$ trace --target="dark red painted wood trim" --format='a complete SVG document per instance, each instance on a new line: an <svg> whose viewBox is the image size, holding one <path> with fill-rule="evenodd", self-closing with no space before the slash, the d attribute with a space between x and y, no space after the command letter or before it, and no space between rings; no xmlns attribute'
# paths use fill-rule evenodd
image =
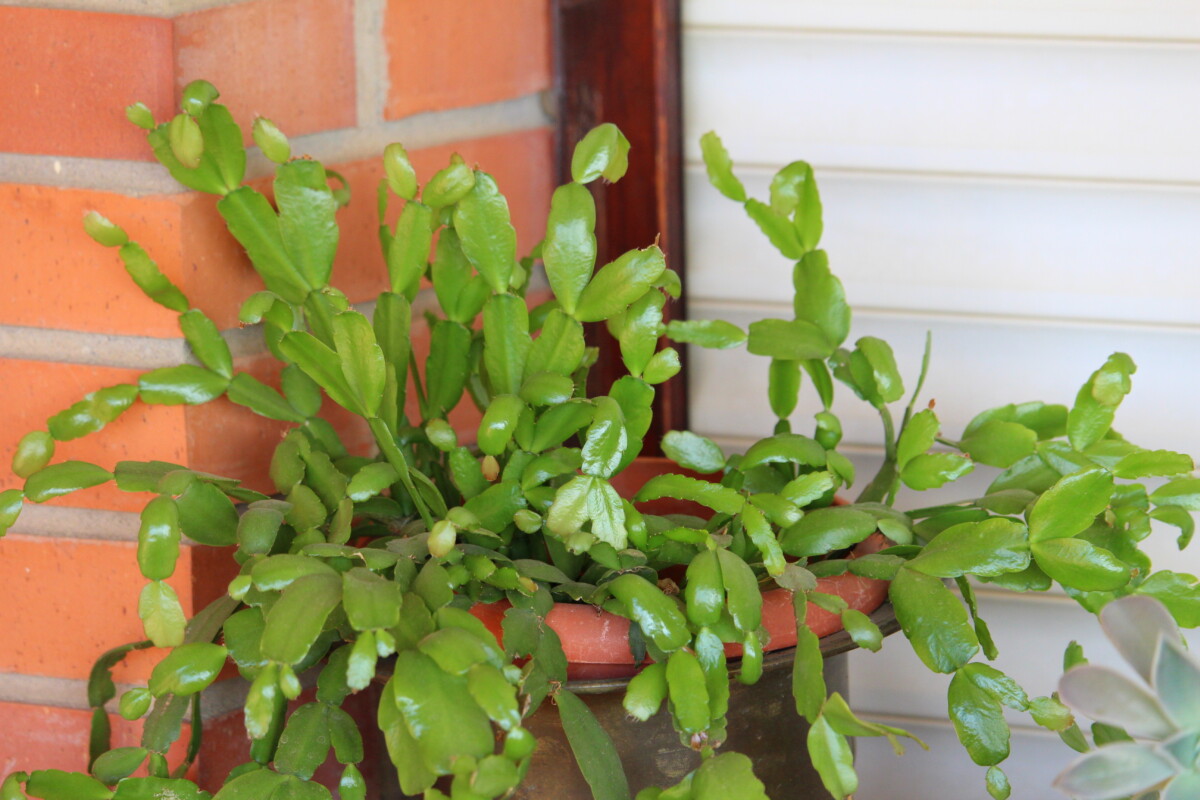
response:
<svg viewBox="0 0 1200 800"><path fill-rule="evenodd" d="M601 122L614 122L632 143L629 172L617 185L596 186L598 263L604 264L630 249L646 247L657 240L666 254L668 266L685 278L682 173L682 122L680 88L680 0L553 0L560 183L570 179L570 157L575 143L592 127ZM657 387L654 424L647 436L646 454L657 453L660 437L668 430L687 428L686 384L681 375ZM617 343L602 330L589 331L589 342L600 347L600 361L593 370L593 391L603 392L624 372ZM682 298L667 305L667 319L682 318L685 310Z"/></svg>

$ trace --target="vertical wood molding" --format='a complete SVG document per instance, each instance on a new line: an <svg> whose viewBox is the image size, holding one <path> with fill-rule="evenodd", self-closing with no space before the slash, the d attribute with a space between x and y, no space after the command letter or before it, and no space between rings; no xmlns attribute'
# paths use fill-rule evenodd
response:
<svg viewBox="0 0 1200 800"><path fill-rule="evenodd" d="M558 108L558 150L560 182L570 180L570 158L575 143L591 128L602 122L616 123L632 143L628 174L614 186L592 184L597 203L598 264L606 263L629 249L644 247L657 240L666 255L667 264L686 282L683 226L680 13L680 0L554 0L555 89ZM686 383L682 375L656 387L653 425L646 436L646 454L657 454L660 437L668 430L688 427ZM600 347L600 360L592 372L593 391L605 392L614 380L625 374L617 344L601 329L591 325L588 342ZM686 314L683 297L667 305L665 319L681 318Z"/></svg>

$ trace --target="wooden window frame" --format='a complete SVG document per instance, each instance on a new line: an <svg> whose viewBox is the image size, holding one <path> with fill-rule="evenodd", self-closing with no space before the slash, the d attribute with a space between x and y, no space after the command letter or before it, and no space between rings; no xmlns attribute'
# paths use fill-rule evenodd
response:
<svg viewBox="0 0 1200 800"><path fill-rule="evenodd" d="M570 156L575 143L592 127L602 122L614 122L631 141L629 172L617 185L596 185L598 264L605 264L629 249L645 247L657 240L669 264L686 284L683 225L680 0L552 0L559 182L570 180ZM669 430L688 427L686 382L682 374L656 387L654 420L646 438L645 454L657 454L660 438ZM602 330L589 330L589 342L600 348L600 358L592 373L593 391L603 392L625 372L616 343ZM667 305L666 320L685 317L684 297ZM687 354L678 346L682 361Z"/></svg>

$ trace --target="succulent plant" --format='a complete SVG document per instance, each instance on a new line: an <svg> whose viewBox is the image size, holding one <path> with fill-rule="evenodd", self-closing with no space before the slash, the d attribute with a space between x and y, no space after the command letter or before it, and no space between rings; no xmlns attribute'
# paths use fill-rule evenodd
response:
<svg viewBox="0 0 1200 800"><path fill-rule="evenodd" d="M1079 661L1079 654L1068 657L1077 662L1066 671L1059 684L1059 696L1069 708L1096 721L1091 728L1097 745L1058 776L1054 786L1079 800L1113 800L1133 796L1140 800L1192 800L1200 796L1200 660L1186 650L1178 627L1168 610L1153 597L1127 596L1109 603L1100 613L1101 626L1124 660L1136 671L1141 683L1109 667Z"/></svg>

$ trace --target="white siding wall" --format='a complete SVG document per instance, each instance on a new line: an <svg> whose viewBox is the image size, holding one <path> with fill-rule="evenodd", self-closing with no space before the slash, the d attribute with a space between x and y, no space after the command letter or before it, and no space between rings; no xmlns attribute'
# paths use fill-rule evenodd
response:
<svg viewBox="0 0 1200 800"><path fill-rule="evenodd" d="M907 375L915 374L926 329L934 334L933 366L926 388L952 438L975 412L1002 402L1039 399L1070 404L1078 386L1114 349L1129 352L1140 366L1117 427L1139 444L1200 452L1200 426L1192 412L1200 385L1200 2L1190 0L683 0L689 284L691 314L745 323L764 314L789 315L790 267L736 208L707 185L696 142L711 128L722 136L751 194L765 199L771 173L793 158L815 166L826 208L824 246L856 309L851 339L873 334L890 340ZM862 711L919 732L934 749L894 759L885 743L860 742L861 800L986 799L981 778L945 724L945 679L929 675L901 641L890 641L880 655L857 655L852 663L854 703ZM1111 655L1090 619L1060 594L1025 598L987 591L984 606L1004 655L998 663L1038 694L1053 691L1065 642L1078 637L1096 660ZM771 430L764 359L692 350L692 427L734 447ZM1017 718L1009 770L1016 799L1054 798L1048 782L1072 757L1067 747ZM838 409L863 470L878 462L877 422L846 393ZM1154 551L1158 565L1200 573L1200 551L1178 555L1166 535ZM795 423L815 410L810 397Z"/></svg>

